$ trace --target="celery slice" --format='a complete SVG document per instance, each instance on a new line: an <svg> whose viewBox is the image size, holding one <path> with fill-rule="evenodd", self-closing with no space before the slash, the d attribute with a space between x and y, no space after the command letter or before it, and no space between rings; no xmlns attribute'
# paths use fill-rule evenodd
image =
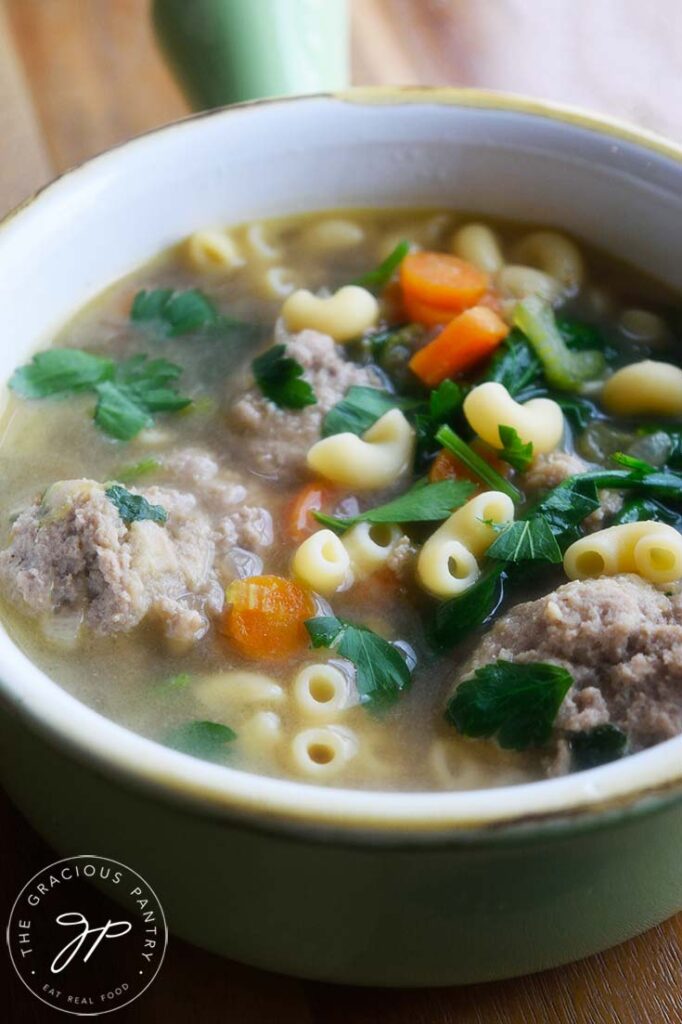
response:
<svg viewBox="0 0 682 1024"><path fill-rule="evenodd" d="M513 318L514 325L524 333L542 364L547 381L552 386L560 390L575 391L584 381L597 378L602 374L605 364L603 354L595 349L575 352L568 349L557 325L551 306L539 298L534 296L521 301L515 308Z"/></svg>

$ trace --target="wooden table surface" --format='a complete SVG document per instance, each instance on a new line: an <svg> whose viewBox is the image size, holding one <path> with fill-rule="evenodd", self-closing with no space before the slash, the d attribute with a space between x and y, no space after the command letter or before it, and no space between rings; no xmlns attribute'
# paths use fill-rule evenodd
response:
<svg viewBox="0 0 682 1024"><path fill-rule="evenodd" d="M450 83L517 91L591 107L682 138L682 3L674 0L506 0L353 0L353 53L355 82ZM682 915L619 948L569 967L511 981L456 989L393 991L345 988L295 981L227 962L171 938L167 961L157 981L140 1000L117 1014L116 1021L263 1024L554 1024L670 1024L682 1021ZM0 8L0 210L8 209L58 171L135 134L187 113L187 106L155 50L147 14L148 0L5 0ZM1 869L0 874L0 921L4 921L20 887L54 855L0 794ZM0 954L0 989L11 1024L30 1024L61 1016L34 1000L15 978L6 956Z"/></svg>

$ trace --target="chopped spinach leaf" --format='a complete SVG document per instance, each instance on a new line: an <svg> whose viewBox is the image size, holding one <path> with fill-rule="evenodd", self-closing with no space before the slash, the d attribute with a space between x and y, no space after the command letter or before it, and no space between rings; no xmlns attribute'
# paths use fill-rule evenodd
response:
<svg viewBox="0 0 682 1024"><path fill-rule="evenodd" d="M305 624L314 648L324 647L335 650L354 664L356 671L356 683L361 703L367 703L376 708L385 707L395 702L411 682L411 671L400 651L371 630L331 616L324 616L307 620Z"/></svg>
<svg viewBox="0 0 682 1024"><path fill-rule="evenodd" d="M218 759L224 753L226 746L237 738L236 732L228 726L215 722L203 720L197 720L188 722L169 731L166 735L164 741L166 745L197 757L213 760Z"/></svg>
<svg viewBox="0 0 682 1024"><path fill-rule="evenodd" d="M317 400L310 384L303 377L304 370L300 363L286 354L286 345L280 344L270 348L252 361L252 368L256 382L264 396L282 408L300 409L310 405L316 404Z"/></svg>
<svg viewBox="0 0 682 1024"><path fill-rule="evenodd" d="M524 444L515 428L507 425L499 425L499 434L503 447L499 453L499 457L510 464L516 470L522 472L529 466L533 458L533 443L529 442Z"/></svg>
<svg viewBox="0 0 682 1024"><path fill-rule="evenodd" d="M449 650L470 636L473 631L484 625L489 621L501 604L503 597L503 587L504 575L503 566L495 566L486 573L470 588L462 595L437 604L429 631L429 636L432 646L440 651Z"/></svg>
<svg viewBox="0 0 682 1024"><path fill-rule="evenodd" d="M495 735L501 748L520 751L545 745L551 736L553 725L560 707L573 681L569 672L562 667L542 662L522 664L499 660L476 670L473 677L459 684L447 707L446 718L461 734L474 738L489 738Z"/></svg>
<svg viewBox="0 0 682 1024"><path fill-rule="evenodd" d="M33 399L89 390L114 376L115 364L111 359L103 358L79 349L53 348L36 354L30 363L15 370L9 382L10 388L25 398Z"/></svg>
<svg viewBox="0 0 682 1024"><path fill-rule="evenodd" d="M407 241L401 241L381 263L378 267L366 273L352 283L375 292L381 291L390 281L402 261L409 254L411 244Z"/></svg>
<svg viewBox="0 0 682 1024"><path fill-rule="evenodd" d="M402 398L390 392L370 387L360 386L351 386L342 400L330 409L323 421L321 432L323 437L346 432L361 436L385 413L396 407L406 411L419 404L414 400Z"/></svg>
<svg viewBox="0 0 682 1024"><path fill-rule="evenodd" d="M603 724L586 731L575 733L569 736L569 744L571 752L573 770L578 771L595 767L620 758L625 753L627 738L624 732L612 724Z"/></svg>
<svg viewBox="0 0 682 1024"><path fill-rule="evenodd" d="M314 512L315 518L324 525L342 532L359 522L380 523L392 523L433 522L447 519L451 512L465 503L474 490L474 485L468 481L447 480L433 483L417 483L408 491L385 504L350 517L334 517L321 512Z"/></svg>
<svg viewBox="0 0 682 1024"><path fill-rule="evenodd" d="M513 328L507 337L498 348L490 363L482 381L492 381L502 384L514 398L531 385L543 380L542 365L525 336L518 328Z"/></svg>
<svg viewBox="0 0 682 1024"><path fill-rule="evenodd" d="M131 493L124 487L118 484L111 484L105 491L106 495L117 509L122 520L128 525L135 521L148 520L163 524L167 521L168 516L167 512L162 506L149 503L143 496Z"/></svg>
<svg viewBox="0 0 682 1024"><path fill-rule="evenodd" d="M493 542L487 551L488 557L498 560L510 562L533 561L542 561L552 563L562 562L562 554L548 521L540 516L533 516L530 518L510 523Z"/></svg>
<svg viewBox="0 0 682 1024"><path fill-rule="evenodd" d="M622 508L614 517L612 521L613 526L626 523L651 520L665 523L678 529L682 529L682 513L669 508L657 500L650 498L633 498L623 504Z"/></svg>

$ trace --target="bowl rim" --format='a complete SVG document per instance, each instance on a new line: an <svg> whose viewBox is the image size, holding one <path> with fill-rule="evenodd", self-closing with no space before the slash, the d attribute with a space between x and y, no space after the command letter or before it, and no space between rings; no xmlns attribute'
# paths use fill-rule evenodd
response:
<svg viewBox="0 0 682 1024"><path fill-rule="evenodd" d="M113 722L67 693L32 663L2 629L0 633L0 694L7 709L55 746L104 775L151 793L157 798L218 817L241 819L263 827L329 832L351 838L389 839L398 837L423 842L430 839L471 840L478 836L501 836L543 828L590 827L635 812L644 812L682 800L682 735L612 764L560 778L474 791L413 792L342 789L260 775L205 762L166 747ZM156 134L178 131L200 120L242 116L261 107L299 105L320 101L397 105L406 104L439 105L527 115L631 144L682 165L682 146L627 123L570 106L486 90L443 87L388 87L355 88L339 92L258 100L197 113L135 137L68 170L19 204L0 223L0 234L41 197L49 198L55 189L78 185L79 174L95 171Z"/></svg>

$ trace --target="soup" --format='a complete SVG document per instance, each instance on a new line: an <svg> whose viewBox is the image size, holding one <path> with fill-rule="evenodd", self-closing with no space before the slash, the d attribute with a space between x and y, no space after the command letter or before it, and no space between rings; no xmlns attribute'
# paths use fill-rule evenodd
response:
<svg viewBox="0 0 682 1024"><path fill-rule="evenodd" d="M676 299L651 280L558 232L433 210L320 213L197 233L102 294L11 379L0 426L0 594L3 621L16 643L57 682L100 713L162 743L234 768L319 783L378 789L465 789L527 781L602 764L682 732L682 605L677 591L682 572L682 375L676 345Z"/></svg>

